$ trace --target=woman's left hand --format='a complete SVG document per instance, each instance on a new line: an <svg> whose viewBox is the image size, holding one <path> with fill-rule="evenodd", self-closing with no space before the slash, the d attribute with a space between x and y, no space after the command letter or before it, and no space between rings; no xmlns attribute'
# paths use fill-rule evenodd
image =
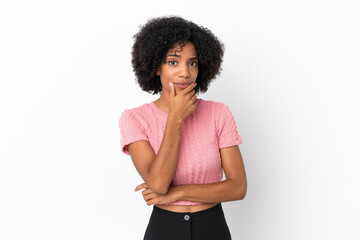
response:
<svg viewBox="0 0 360 240"><path fill-rule="evenodd" d="M144 189L142 192L143 197L147 204L147 205L158 204L168 204L174 202L178 200L178 196L176 191L176 187L174 186L170 186L170 187L167 194L159 194L155 193L150 189L146 183L142 183L135 188L135 191L140 191L138 190Z"/></svg>

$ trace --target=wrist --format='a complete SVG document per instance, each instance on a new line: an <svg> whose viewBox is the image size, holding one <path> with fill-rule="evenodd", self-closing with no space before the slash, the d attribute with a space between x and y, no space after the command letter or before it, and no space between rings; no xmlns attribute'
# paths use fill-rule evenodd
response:
<svg viewBox="0 0 360 240"><path fill-rule="evenodd" d="M182 119L176 115L171 112L170 112L168 116L168 118L170 122L174 122L180 125L181 125L181 124L183 120L184 119Z"/></svg>
<svg viewBox="0 0 360 240"><path fill-rule="evenodd" d="M174 193L174 195L176 199L176 201L178 201L182 199L184 194L183 189L182 187L178 185L179 186L172 186Z"/></svg>

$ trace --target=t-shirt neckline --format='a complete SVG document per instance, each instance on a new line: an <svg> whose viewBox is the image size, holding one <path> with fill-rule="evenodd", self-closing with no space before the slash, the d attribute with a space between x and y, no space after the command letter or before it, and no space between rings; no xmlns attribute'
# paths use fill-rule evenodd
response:
<svg viewBox="0 0 360 240"><path fill-rule="evenodd" d="M151 107L157 112L161 115L166 116L168 116L168 112L165 111L157 107L155 103L153 102L155 101L151 101L150 104Z"/></svg>
<svg viewBox="0 0 360 240"><path fill-rule="evenodd" d="M157 107L155 103L153 102L155 101L151 101L150 104L151 107L157 112L161 115L168 117L166 116L168 116L168 112L165 111ZM196 99L197 103L198 105L200 101L199 101L200 99L198 98Z"/></svg>

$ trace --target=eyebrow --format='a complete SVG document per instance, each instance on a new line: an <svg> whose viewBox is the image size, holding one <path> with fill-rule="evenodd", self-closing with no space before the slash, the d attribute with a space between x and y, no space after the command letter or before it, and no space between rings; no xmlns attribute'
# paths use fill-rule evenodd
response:
<svg viewBox="0 0 360 240"><path fill-rule="evenodd" d="M180 55L167 55L168 57L171 56L180 58L182 56ZM198 57L191 57L193 58L188 58L191 59L198 59Z"/></svg>

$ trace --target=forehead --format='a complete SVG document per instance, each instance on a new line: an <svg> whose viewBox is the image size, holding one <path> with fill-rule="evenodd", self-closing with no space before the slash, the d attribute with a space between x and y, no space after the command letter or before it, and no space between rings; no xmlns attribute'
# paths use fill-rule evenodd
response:
<svg viewBox="0 0 360 240"><path fill-rule="evenodd" d="M180 55L177 53L181 52L182 54L189 55L197 56L197 53L194 44L190 42L186 42L184 43L176 43L170 50L169 48L168 54L176 55Z"/></svg>

